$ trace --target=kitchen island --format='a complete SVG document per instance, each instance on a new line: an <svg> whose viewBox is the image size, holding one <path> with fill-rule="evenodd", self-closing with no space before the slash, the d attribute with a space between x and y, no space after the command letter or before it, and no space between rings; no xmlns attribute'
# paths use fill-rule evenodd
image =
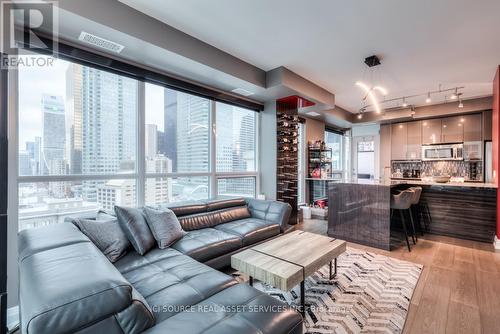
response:
<svg viewBox="0 0 500 334"><path fill-rule="evenodd" d="M493 242L496 225L496 186L492 184L478 183L453 183L443 184L426 181L410 181L369 182L347 181L329 183L329 193L328 236L387 250L395 247L401 241L397 221L391 224L390 211L391 192L405 189L412 186L419 186L423 188L421 203L428 205L431 218L422 223L416 222L417 228L421 225L426 227L424 233L429 233L485 242Z"/></svg>

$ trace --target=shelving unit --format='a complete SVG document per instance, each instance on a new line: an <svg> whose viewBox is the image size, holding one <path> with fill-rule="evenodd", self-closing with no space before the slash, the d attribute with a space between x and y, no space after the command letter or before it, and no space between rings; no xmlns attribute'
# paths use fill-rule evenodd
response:
<svg viewBox="0 0 500 334"><path fill-rule="evenodd" d="M324 148L308 147L308 177L316 179L323 179L331 177L332 171L332 149ZM319 170L319 174L317 173Z"/></svg>
<svg viewBox="0 0 500 334"><path fill-rule="evenodd" d="M297 202L298 192L298 127L299 119L297 109L292 107L286 103L277 103L276 125L277 135L277 200L290 204L292 208L292 217L289 219L291 224L296 223Z"/></svg>

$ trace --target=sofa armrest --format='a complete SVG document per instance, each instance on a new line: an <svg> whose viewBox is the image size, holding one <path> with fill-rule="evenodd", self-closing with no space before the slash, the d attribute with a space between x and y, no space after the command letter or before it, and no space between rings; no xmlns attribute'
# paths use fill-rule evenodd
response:
<svg viewBox="0 0 500 334"><path fill-rule="evenodd" d="M269 222L275 223L280 225L280 231L283 233L287 231L289 226L288 225L289 219L292 211L292 207L287 203L277 201L267 200L261 200L250 198L246 199L246 200L250 213L252 217L265 220Z"/></svg>

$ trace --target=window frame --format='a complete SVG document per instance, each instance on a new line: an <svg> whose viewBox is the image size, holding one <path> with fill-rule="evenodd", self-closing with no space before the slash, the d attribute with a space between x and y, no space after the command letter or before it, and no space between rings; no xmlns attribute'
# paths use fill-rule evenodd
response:
<svg viewBox="0 0 500 334"><path fill-rule="evenodd" d="M120 174L80 174L21 176L19 169L19 106L18 99L20 95L19 86L19 73L17 69L9 69L9 122L8 126L9 134L9 175L16 175L9 178L9 202L8 207L10 224L18 231L19 227L19 199L18 188L20 184L27 183L83 181L88 180L110 180L114 179L127 180L132 179L136 181L136 205L140 207L145 205L145 194L146 180L150 178L161 177L165 178L194 177L200 176L208 178L209 198L214 198L218 196L218 180L230 178L246 178L251 177L255 179L255 186L254 193L256 198L260 191L260 164L259 160L260 138L259 134L260 124L260 113L251 109L247 109L255 113L255 171L246 172L217 172L216 163L217 157L216 146L216 113L217 100L210 99L209 124L210 128L209 143L209 168L207 172L146 173L145 145L146 139L146 81L136 79L138 87L137 92L136 127L136 165L135 172ZM60 58L65 61L79 63L68 59ZM106 69L94 67L100 71L106 71ZM82 64L82 66L95 67L87 64ZM121 75L110 70L109 72L117 75Z"/></svg>

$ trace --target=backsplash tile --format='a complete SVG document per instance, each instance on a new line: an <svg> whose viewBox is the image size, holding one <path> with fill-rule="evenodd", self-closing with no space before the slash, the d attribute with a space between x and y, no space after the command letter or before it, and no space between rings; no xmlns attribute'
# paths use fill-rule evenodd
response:
<svg viewBox="0 0 500 334"><path fill-rule="evenodd" d="M399 168L402 173L407 170L409 171L414 170L420 170L421 177L448 175L452 177L463 177L469 181L471 169L476 169L476 176L475 180L480 181L483 179L482 174L483 168L482 161L476 161L472 162L466 161L413 161L409 162L395 161L392 164L392 173L395 173Z"/></svg>

